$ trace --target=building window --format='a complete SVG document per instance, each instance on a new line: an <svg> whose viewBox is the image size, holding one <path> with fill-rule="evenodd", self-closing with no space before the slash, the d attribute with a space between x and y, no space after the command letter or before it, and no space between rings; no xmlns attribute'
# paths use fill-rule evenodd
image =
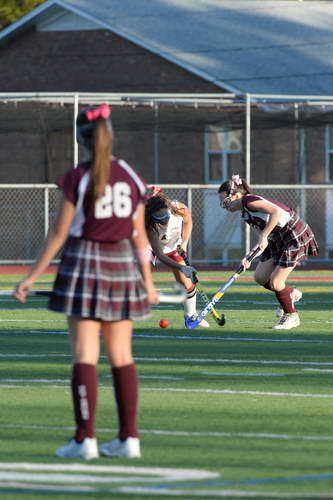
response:
<svg viewBox="0 0 333 500"><path fill-rule="evenodd" d="M329 182L333 182L333 125L332 127L331 125L326 127L326 181Z"/></svg>
<svg viewBox="0 0 333 500"><path fill-rule="evenodd" d="M227 179L234 173L242 172L242 130L228 131L219 131L212 126L207 129L205 136L205 148L206 152L205 157L205 182L218 184Z"/></svg>

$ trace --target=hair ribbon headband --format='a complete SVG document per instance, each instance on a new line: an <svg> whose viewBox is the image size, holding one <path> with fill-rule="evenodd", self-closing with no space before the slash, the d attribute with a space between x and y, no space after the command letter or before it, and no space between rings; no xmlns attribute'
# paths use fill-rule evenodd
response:
<svg viewBox="0 0 333 500"><path fill-rule="evenodd" d="M231 179L234 184L238 185L242 185L242 180L238 174L233 174L235 175L232 175Z"/></svg>
<svg viewBox="0 0 333 500"><path fill-rule="evenodd" d="M107 120L110 118L111 114L111 109L108 104L104 103L99 106L99 107L95 109L87 110L85 114L88 121L95 121L99 118L103 118L103 119Z"/></svg>

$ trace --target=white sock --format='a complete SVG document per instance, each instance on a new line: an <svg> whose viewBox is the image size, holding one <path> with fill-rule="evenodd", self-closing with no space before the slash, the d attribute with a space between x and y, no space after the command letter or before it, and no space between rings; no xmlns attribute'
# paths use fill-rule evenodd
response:
<svg viewBox="0 0 333 500"><path fill-rule="evenodd" d="M187 296L185 301L184 304L184 315L187 316L191 316L196 313L196 296L197 292L195 287L192 291L188 292L187 291Z"/></svg>

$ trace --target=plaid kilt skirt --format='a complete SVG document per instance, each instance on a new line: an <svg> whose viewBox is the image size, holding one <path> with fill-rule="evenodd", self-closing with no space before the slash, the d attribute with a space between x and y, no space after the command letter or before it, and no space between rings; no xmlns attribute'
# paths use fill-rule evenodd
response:
<svg viewBox="0 0 333 500"><path fill-rule="evenodd" d="M285 227L269 235L269 245L261 255L259 258L262 262L273 258L274 265L277 265L281 267L292 267L298 264L309 256L316 256L319 252L318 245L310 226L298 216L295 212Z"/></svg>
<svg viewBox="0 0 333 500"><path fill-rule="evenodd" d="M124 240L113 243L104 243L70 237L65 246L48 306L50 310L64 313L68 316L75 316L92 319L108 321L131 320L139 320L144 319L150 315L150 311L147 294L142 278L134 261L134 256L130 240Z"/></svg>

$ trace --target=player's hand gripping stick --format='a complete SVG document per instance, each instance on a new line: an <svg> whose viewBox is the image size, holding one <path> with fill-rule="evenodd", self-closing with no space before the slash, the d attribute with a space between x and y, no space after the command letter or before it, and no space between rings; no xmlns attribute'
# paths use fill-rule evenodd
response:
<svg viewBox="0 0 333 500"><path fill-rule="evenodd" d="M193 321L190 317L185 319L185 326L190 329L197 328L199 324L212 309L215 305L224 295L226 291L231 285L239 276L244 270L243 265L240 265L236 272L229 279L216 293L200 314ZM261 248L258 246L251 252L247 258L247 261L250 262L260 253L262 252Z"/></svg>
<svg viewBox="0 0 333 500"><path fill-rule="evenodd" d="M196 287L201 297L206 305L210 302L209 298L204 291L199 282L199 280L196 273L194 273L194 280L192 280ZM209 312L213 317L215 322L220 326L224 326L225 322L225 315L223 314L222 313L221 317L213 306ZM186 265L186 266L190 266L190 263L187 255L184 249L179 245L178 244L177 250L179 254L183 259Z"/></svg>

